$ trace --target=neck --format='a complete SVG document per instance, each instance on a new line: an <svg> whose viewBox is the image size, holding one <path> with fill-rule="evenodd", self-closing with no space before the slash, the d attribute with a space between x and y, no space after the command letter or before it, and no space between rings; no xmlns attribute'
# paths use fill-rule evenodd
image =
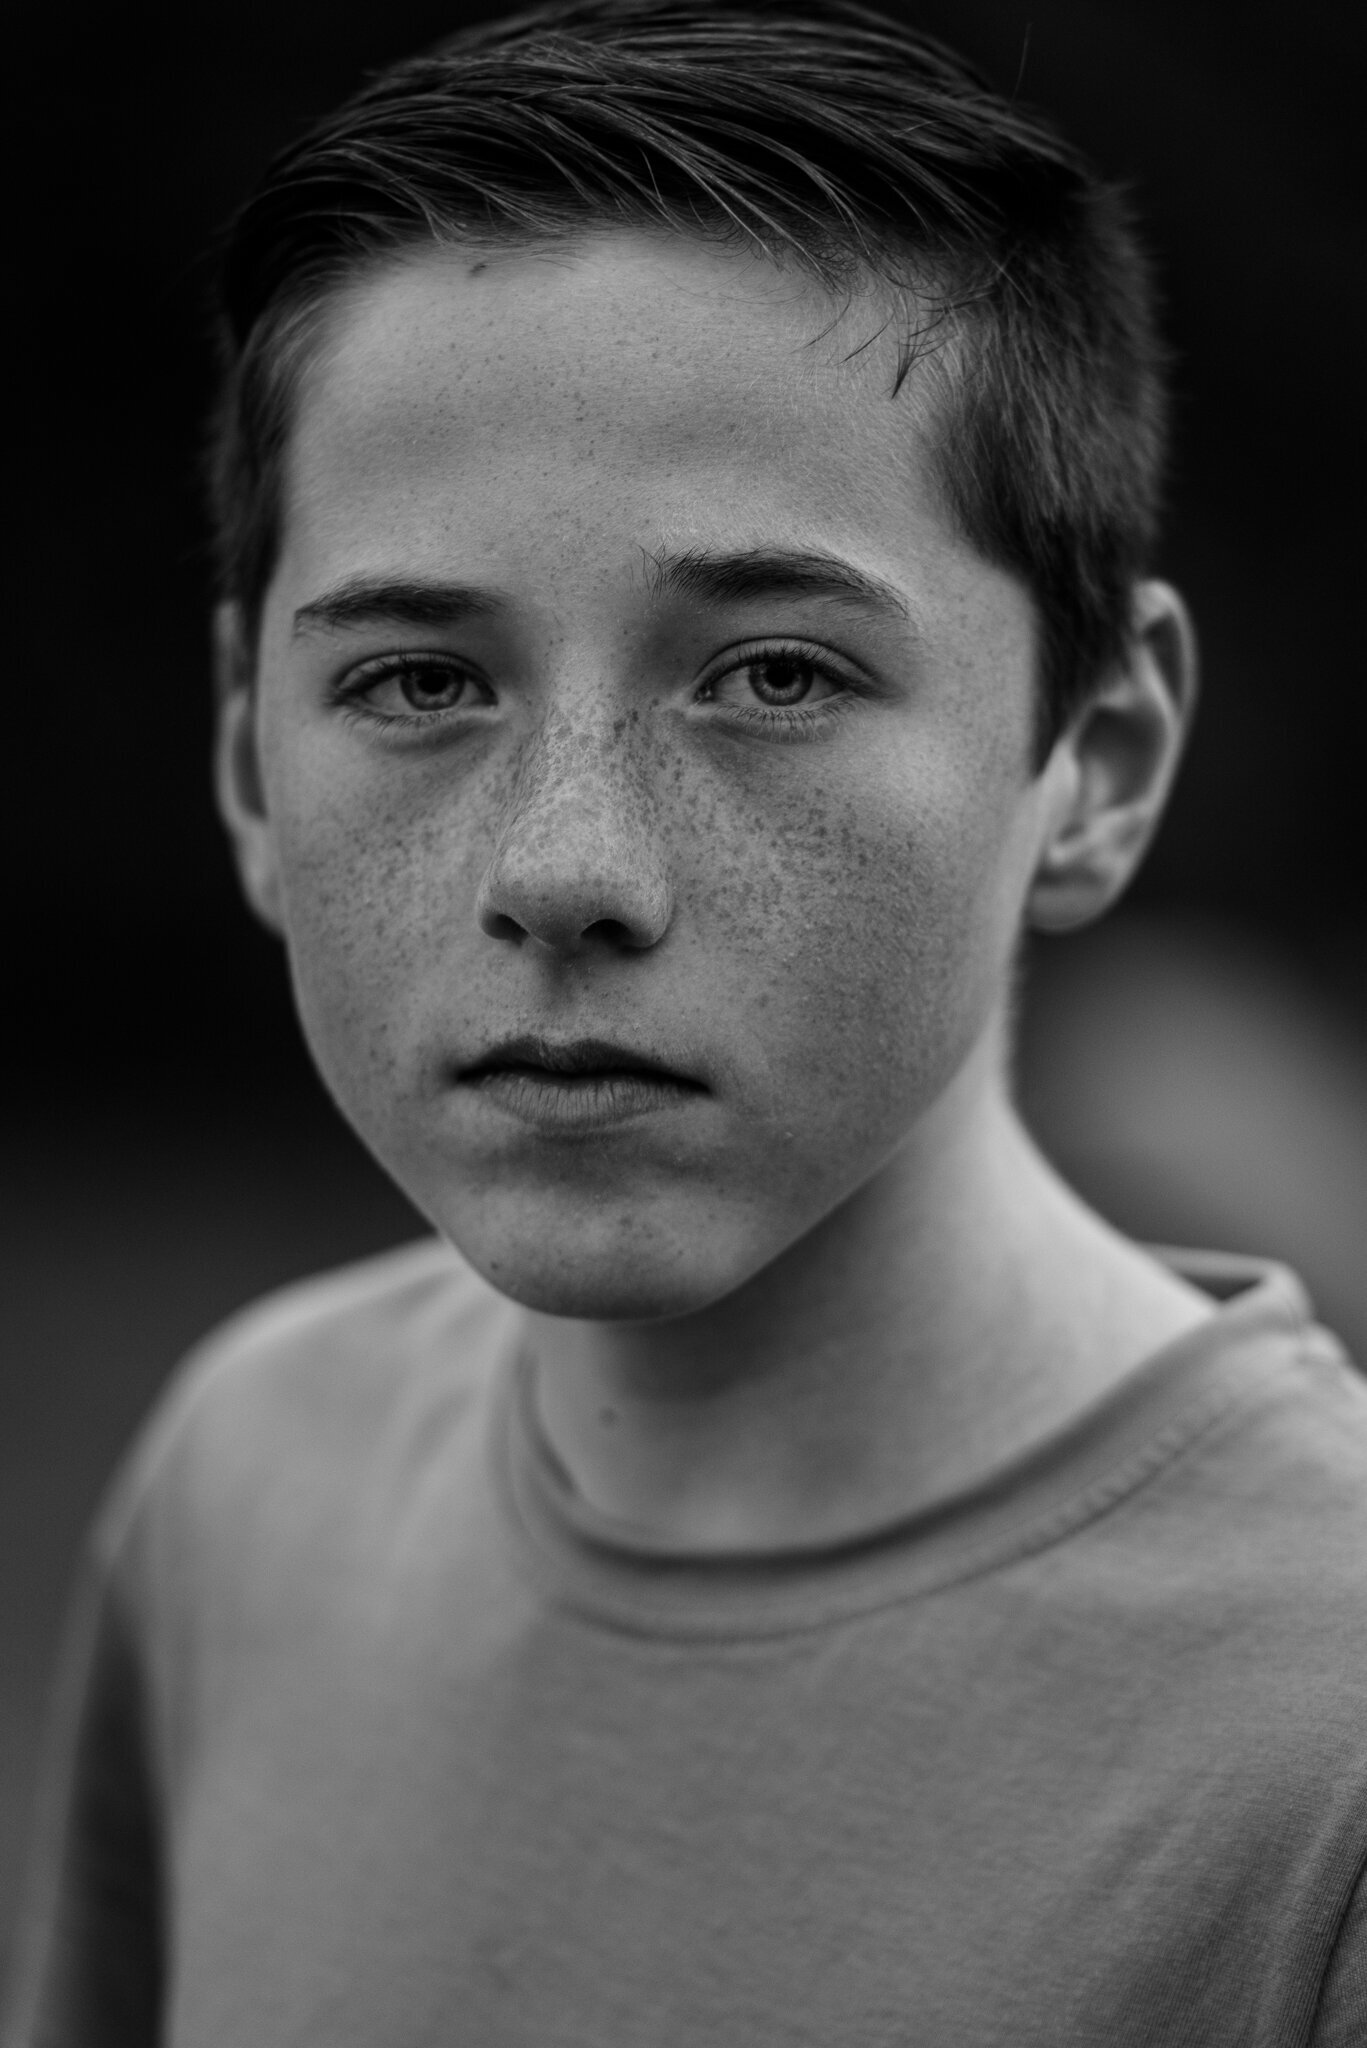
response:
<svg viewBox="0 0 1367 2048"><path fill-rule="evenodd" d="M1107 1227L1066 1189L1029 1139L1008 1102L1000 1061L986 1045L971 1059L922 1125L881 1172L742 1288L697 1314L656 1323L599 1323L530 1316L542 1430L577 1490L598 1511L687 1549L780 1548L853 1536L958 1491L1070 1420L1147 1356L1200 1321L1210 1303Z"/></svg>

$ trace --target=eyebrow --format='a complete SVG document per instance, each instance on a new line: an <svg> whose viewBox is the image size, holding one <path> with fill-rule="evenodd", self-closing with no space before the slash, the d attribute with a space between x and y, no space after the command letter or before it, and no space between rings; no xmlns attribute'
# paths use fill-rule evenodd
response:
<svg viewBox="0 0 1367 2048"><path fill-rule="evenodd" d="M717 605L773 596L818 599L890 610L907 619L907 602L892 584L859 569L842 558L822 552L760 548L722 555L694 549L647 555L652 595L681 595Z"/></svg>
<svg viewBox="0 0 1367 2048"><path fill-rule="evenodd" d="M644 549L648 589L653 599L676 596L721 606L771 597L807 598L877 608L907 619L908 607L895 586L834 555L816 551L759 548L723 554L696 549L655 553ZM359 576L349 577L293 613L292 634L335 631L377 623L446 628L505 611L508 600L494 591L438 579Z"/></svg>
<svg viewBox="0 0 1367 2048"><path fill-rule="evenodd" d="M293 612L292 633L341 630L354 626L378 624L404 624L422 627L448 626L491 615L504 608L505 601L490 591L435 579L377 577L361 575L348 578Z"/></svg>

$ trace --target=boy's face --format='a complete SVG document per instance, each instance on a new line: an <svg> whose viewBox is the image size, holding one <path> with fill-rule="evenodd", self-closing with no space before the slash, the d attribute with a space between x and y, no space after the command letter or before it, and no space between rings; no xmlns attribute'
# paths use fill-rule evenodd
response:
<svg viewBox="0 0 1367 2048"><path fill-rule="evenodd" d="M749 257L622 233L546 254L432 253L401 262L345 295L301 395L287 486L285 545L266 603L256 680L260 810L238 828L256 901L284 928L307 1037L337 1100L400 1183L497 1287L553 1314L646 1318L700 1308L738 1286L894 1161L995 1020L1045 823L1048 780L1031 776L1034 622L1028 594L957 538L935 501L916 376L891 400L893 341L870 306L838 321L816 287ZM588 1075L548 1073L534 1048L587 1042ZM636 1058L669 1074L617 1072Z"/></svg>

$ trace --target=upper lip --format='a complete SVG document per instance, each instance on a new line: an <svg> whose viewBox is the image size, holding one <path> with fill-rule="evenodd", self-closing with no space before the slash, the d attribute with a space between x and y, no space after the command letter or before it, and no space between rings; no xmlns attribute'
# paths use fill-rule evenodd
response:
<svg viewBox="0 0 1367 2048"><path fill-rule="evenodd" d="M473 1079L494 1071L511 1068L536 1069L554 1074L577 1075L592 1073L640 1073L695 1087L702 1085L694 1077L650 1054L604 1039L587 1037L559 1041L535 1035L526 1035L495 1042L476 1060L461 1069L461 1079Z"/></svg>

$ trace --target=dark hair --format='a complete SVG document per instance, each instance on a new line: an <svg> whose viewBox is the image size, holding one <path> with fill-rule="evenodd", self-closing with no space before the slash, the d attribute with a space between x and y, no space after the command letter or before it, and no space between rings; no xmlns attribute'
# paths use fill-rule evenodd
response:
<svg viewBox="0 0 1367 2048"><path fill-rule="evenodd" d="M282 464L297 381L331 290L371 262L420 242L537 242L604 225L648 225L753 245L847 293L881 280L906 310L897 382L928 348L941 347L948 396L938 409L935 456L943 499L966 539L1032 590L1040 621L1039 735L1042 753L1125 647L1132 580L1144 570L1155 533L1164 440L1163 376L1148 273L1122 201L1039 115L999 96L945 47L859 4L718 6L715 0L567 0L472 28L385 72L276 159L226 234L219 297L224 371L209 460L219 591L242 606L254 639L278 547Z"/></svg>

